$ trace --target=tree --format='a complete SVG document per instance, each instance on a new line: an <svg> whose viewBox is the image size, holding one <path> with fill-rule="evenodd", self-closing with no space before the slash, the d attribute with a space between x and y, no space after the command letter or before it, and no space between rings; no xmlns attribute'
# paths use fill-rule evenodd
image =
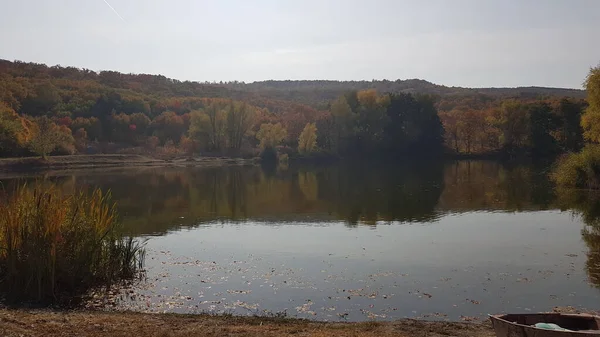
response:
<svg viewBox="0 0 600 337"><path fill-rule="evenodd" d="M548 155L556 152L558 148L556 140L551 134L556 130L558 125L556 116L552 114L552 109L549 104L543 102L541 103L533 103L528 105L527 109L529 117L530 133L529 137L531 150L534 155Z"/></svg>
<svg viewBox="0 0 600 337"><path fill-rule="evenodd" d="M182 136L180 140L179 145L182 151L187 155L192 155L195 151L195 145L194 141L190 138L185 136Z"/></svg>
<svg viewBox="0 0 600 337"><path fill-rule="evenodd" d="M74 119L71 125L71 130L77 130L83 128L86 132L88 139L93 140L97 140L102 138L102 125L99 119L95 117L86 118L82 117L78 117Z"/></svg>
<svg viewBox="0 0 600 337"><path fill-rule="evenodd" d="M479 111L469 109L458 114L458 121L457 125L460 138L463 144L464 151L468 154L472 153L474 145L479 139L483 138L483 136L485 125L485 115Z"/></svg>
<svg viewBox="0 0 600 337"><path fill-rule="evenodd" d="M149 136L151 137L148 137L145 144L147 149L152 152L156 150L156 149L160 143L160 139L158 137L154 136Z"/></svg>
<svg viewBox="0 0 600 337"><path fill-rule="evenodd" d="M389 103L386 108L387 122L384 129L383 146L381 147L394 156L410 153L415 154L430 154L439 152L443 148L444 138L444 131L442 123L437 113L433 99L429 96L420 96L416 97L410 94L389 94L388 99Z"/></svg>
<svg viewBox="0 0 600 337"><path fill-rule="evenodd" d="M589 105L582 117L581 124L584 130L584 135L585 139L593 142L600 143L600 65L591 69L586 79L585 84L587 95L587 100Z"/></svg>
<svg viewBox="0 0 600 337"><path fill-rule="evenodd" d="M146 135L148 129L151 124L151 120L148 116L143 113L134 113L130 115L130 123L135 126L135 132L138 136Z"/></svg>
<svg viewBox="0 0 600 337"><path fill-rule="evenodd" d="M280 123L274 124L270 123L266 123L261 125L260 129L256 135L257 140L259 140L261 149L264 150L268 148L273 148L281 143L287 136L287 132L285 128Z"/></svg>
<svg viewBox="0 0 600 337"><path fill-rule="evenodd" d="M87 142L88 138L87 133L84 128L79 128L74 134L75 146L78 152L81 153L85 152L85 151L87 147Z"/></svg>
<svg viewBox="0 0 600 337"><path fill-rule="evenodd" d="M49 154L60 146L66 147L73 144L74 140L69 129L65 127L60 127L45 116L35 118L33 126L33 136L29 143L30 149L35 153L45 159Z"/></svg>
<svg viewBox="0 0 600 337"><path fill-rule="evenodd" d="M154 119L152 122L152 127L156 136L164 143L169 140L175 141L179 141L181 137L187 130L187 126L184 120L183 116L178 115L174 112L170 111L165 111Z"/></svg>
<svg viewBox="0 0 600 337"><path fill-rule="evenodd" d="M355 116L345 97L343 96L337 99L331 106L330 111L333 127L332 125L331 146L331 150L338 153L342 152L347 148L350 136L352 135L353 129L352 131Z"/></svg>
<svg viewBox="0 0 600 337"><path fill-rule="evenodd" d="M303 130L299 137L298 142L298 149L299 153L304 154L308 154L314 151L316 147L317 141L317 129L315 123L308 123Z"/></svg>
<svg viewBox="0 0 600 337"><path fill-rule="evenodd" d="M454 149L456 153L460 152L459 144L460 138L459 128L458 115L460 112L455 109L447 112L440 113L440 118L442 122L443 126L445 130L445 137L449 147Z"/></svg>
<svg viewBox="0 0 600 337"><path fill-rule="evenodd" d="M227 116L227 132L229 148L237 152L241 148L243 139L252 127L254 122L255 112L252 108L245 103L237 103L231 102L229 108Z"/></svg>
<svg viewBox="0 0 600 337"><path fill-rule="evenodd" d="M22 111L33 116L38 116L46 114L53 111L62 100L56 87L50 82L42 82L44 83L37 84L34 89L23 102Z"/></svg>
<svg viewBox="0 0 600 337"><path fill-rule="evenodd" d="M579 151L583 145L583 130L581 124L581 117L586 105L585 101L577 101L567 98L562 98L555 109L554 113L558 119L558 130L556 137L563 150L570 151Z"/></svg>
<svg viewBox="0 0 600 337"><path fill-rule="evenodd" d="M526 148L530 146L529 138L530 132L530 120L525 107L523 104L514 100L504 101L501 106L500 111L500 119L498 122L501 132L500 141L505 150L511 152L516 149L522 148Z"/></svg>
<svg viewBox="0 0 600 337"><path fill-rule="evenodd" d="M386 110L389 104L389 95L379 96L375 90L365 90L357 93L359 105L357 113L358 113L355 123L356 136L355 143L359 151L372 151L378 147L384 136L384 129L387 122Z"/></svg>
<svg viewBox="0 0 600 337"><path fill-rule="evenodd" d="M204 112L208 116L209 126L208 130L210 149L212 150L219 151L226 146L226 128L227 114L226 110L224 110L222 105L216 102L214 102L206 107Z"/></svg>
<svg viewBox="0 0 600 337"><path fill-rule="evenodd" d="M30 124L16 113L12 108L0 101L0 154L13 154L19 151L29 140L31 136Z"/></svg>
<svg viewBox="0 0 600 337"><path fill-rule="evenodd" d="M318 114L316 110L304 106L298 105L292 105L290 108L285 110L281 117L282 123L287 131L288 135L288 144L292 146L296 146L298 144L295 144L307 123L315 122Z"/></svg>
<svg viewBox="0 0 600 337"><path fill-rule="evenodd" d="M212 150L213 146L212 141L210 120L207 114L202 111L191 111L191 120L189 130L188 132L189 136L197 142L201 149L206 150Z"/></svg>

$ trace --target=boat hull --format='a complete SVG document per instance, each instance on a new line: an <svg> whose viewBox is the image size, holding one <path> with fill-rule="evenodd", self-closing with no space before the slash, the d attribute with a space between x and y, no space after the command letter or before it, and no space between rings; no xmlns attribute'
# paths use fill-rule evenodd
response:
<svg viewBox="0 0 600 337"><path fill-rule="evenodd" d="M548 314L526 314L500 315L490 316L493 327L497 337L600 337L600 317L588 315L576 315L568 314L550 313ZM553 323L571 331L546 330L533 327L537 323Z"/></svg>

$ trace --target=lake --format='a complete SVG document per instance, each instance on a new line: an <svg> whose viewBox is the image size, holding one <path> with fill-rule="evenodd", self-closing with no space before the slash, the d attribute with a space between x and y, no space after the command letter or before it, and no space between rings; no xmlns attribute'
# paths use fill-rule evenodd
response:
<svg viewBox="0 0 600 337"><path fill-rule="evenodd" d="M46 174L45 178L65 190L94 187L111 190L128 234L147 240L146 280L122 291L108 307L149 312L267 314L333 321L391 320L405 317L434 319L469 320L500 312L549 311L558 305L597 310L600 299L600 196L580 191L556 191L548 179L548 165L516 164L508 165L491 161L460 161L443 163L406 163L393 165L375 162L269 169L258 167L117 169L68 172ZM8 187L24 177L4 177L1 181Z"/></svg>

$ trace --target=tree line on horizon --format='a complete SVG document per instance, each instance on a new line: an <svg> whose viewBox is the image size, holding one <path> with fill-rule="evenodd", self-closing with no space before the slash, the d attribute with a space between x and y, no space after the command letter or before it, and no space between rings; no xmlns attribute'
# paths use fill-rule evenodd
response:
<svg viewBox="0 0 600 337"><path fill-rule="evenodd" d="M332 99L323 103L323 94L317 89L303 90L300 96L283 89L276 95L256 84L250 89L241 90L239 82L220 85L172 80L163 76L123 74L111 71L97 72L70 67L48 66L33 63L0 61L0 155L6 157L16 156L87 153L131 153L164 155L168 156L202 154L238 156L254 156L261 152L276 155L282 153L292 156L329 155L334 156L379 155L388 156L434 154L447 152L470 155L492 153L547 155L580 149L584 142L580 119L588 103L575 92L572 97L549 96L547 92L536 95L522 92L516 95L489 95L478 92L439 95L416 92L412 89L406 92L384 91L374 89L346 90L322 88ZM433 85L427 81L412 81L423 86ZM273 82L260 82L273 87ZM310 96L304 101L298 97Z"/></svg>

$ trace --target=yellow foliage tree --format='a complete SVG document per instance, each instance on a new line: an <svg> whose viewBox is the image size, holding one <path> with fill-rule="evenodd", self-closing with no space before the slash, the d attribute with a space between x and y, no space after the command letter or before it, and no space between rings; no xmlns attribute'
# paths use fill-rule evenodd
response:
<svg viewBox="0 0 600 337"><path fill-rule="evenodd" d="M591 69L586 79L585 84L587 95L587 100L589 105L582 117L581 124L584 130L584 135L585 139L593 142L600 143L600 65Z"/></svg>
<svg viewBox="0 0 600 337"><path fill-rule="evenodd" d="M32 134L31 123L18 115L10 106L0 101L0 152L8 153L16 151L24 147L27 142L31 139Z"/></svg>
<svg viewBox="0 0 600 337"><path fill-rule="evenodd" d="M259 140L261 149L272 148L280 144L287 136L287 130L283 127L281 123L274 124L270 123L266 123L261 125L260 129L256 135L257 140Z"/></svg>
<svg viewBox="0 0 600 337"><path fill-rule="evenodd" d="M30 149L35 153L45 158L53 151L59 147L67 152L74 151L73 145L75 141L71 133L70 129L65 126L58 126L44 115L43 117L37 118L33 124L33 137L30 139L29 144Z"/></svg>
<svg viewBox="0 0 600 337"><path fill-rule="evenodd" d="M304 154L312 153L315 149L317 144L317 128L315 123L307 123L299 137L298 142L298 149L299 153Z"/></svg>

